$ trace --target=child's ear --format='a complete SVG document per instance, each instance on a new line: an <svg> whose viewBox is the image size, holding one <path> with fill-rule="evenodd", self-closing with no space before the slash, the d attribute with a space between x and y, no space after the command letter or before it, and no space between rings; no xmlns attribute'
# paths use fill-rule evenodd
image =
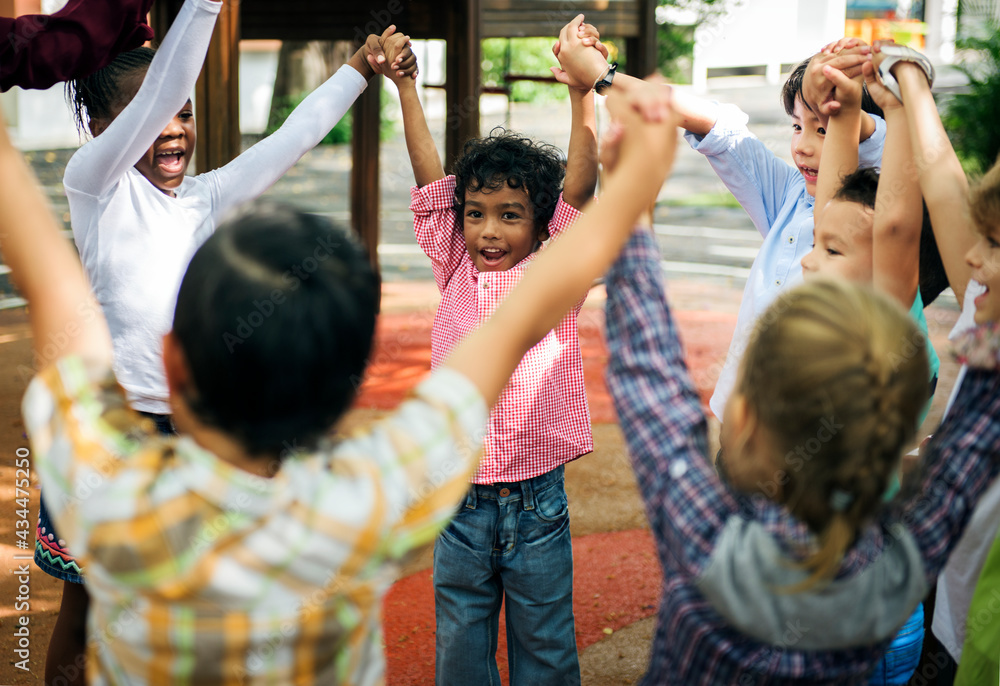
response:
<svg viewBox="0 0 1000 686"><path fill-rule="evenodd" d="M182 397L192 386L189 369L186 357L180 344L174 333L171 331L163 336L163 359L166 378L171 396Z"/></svg>
<svg viewBox="0 0 1000 686"><path fill-rule="evenodd" d="M536 235L539 242L544 242L548 240L550 236L547 226L542 226L537 229Z"/></svg>

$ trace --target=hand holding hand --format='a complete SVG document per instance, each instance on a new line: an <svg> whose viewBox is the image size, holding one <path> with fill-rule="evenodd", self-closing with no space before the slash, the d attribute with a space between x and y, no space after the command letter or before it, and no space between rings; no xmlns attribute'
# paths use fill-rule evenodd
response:
<svg viewBox="0 0 1000 686"><path fill-rule="evenodd" d="M610 173L617 169L621 163L627 165L631 156L654 157L663 156L668 168L669 149L676 144L676 134L677 115L672 106L672 90L659 76L647 78L642 85L627 92L613 90L607 101L608 110L613 120L601 142L601 162L605 170Z"/></svg>
<svg viewBox="0 0 1000 686"><path fill-rule="evenodd" d="M383 68L383 73L398 86L402 83L411 81L416 78L418 73L416 57L413 52L409 36L401 34L394 34L383 42L382 46L388 66Z"/></svg>
<svg viewBox="0 0 1000 686"><path fill-rule="evenodd" d="M863 64L867 61L871 48L862 42L856 45L851 42L859 39L842 39L836 43L826 46L823 51L812 58L803 76L802 87L803 100L816 113L825 127L828 116L838 112L843 104L840 99L840 95L835 94L836 83L832 81L826 71L828 67L849 79L855 79L858 87L858 100L860 104L860 93ZM850 47L842 47L834 51L841 43Z"/></svg>
<svg viewBox="0 0 1000 686"><path fill-rule="evenodd" d="M556 79L572 88L588 91L593 88L594 83L607 71L607 48L600 43L596 29L583 28L584 15L578 15L560 31L559 41L553 46L553 52L559 60L560 66L551 68Z"/></svg>

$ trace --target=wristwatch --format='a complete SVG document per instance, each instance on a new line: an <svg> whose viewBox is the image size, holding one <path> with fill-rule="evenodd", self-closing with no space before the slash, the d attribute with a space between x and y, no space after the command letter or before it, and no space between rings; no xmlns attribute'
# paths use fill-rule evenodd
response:
<svg viewBox="0 0 1000 686"><path fill-rule="evenodd" d="M606 90L611 87L618 65L616 61L610 65L603 76L595 82L593 89L598 95L603 95Z"/></svg>
<svg viewBox="0 0 1000 686"><path fill-rule="evenodd" d="M879 75L885 87L902 103L902 95L897 81L891 73L892 66L901 61L911 62L921 67L925 73L929 86L933 85L935 73L932 63L925 55L907 46L889 45L880 47L882 54L887 56L879 66Z"/></svg>

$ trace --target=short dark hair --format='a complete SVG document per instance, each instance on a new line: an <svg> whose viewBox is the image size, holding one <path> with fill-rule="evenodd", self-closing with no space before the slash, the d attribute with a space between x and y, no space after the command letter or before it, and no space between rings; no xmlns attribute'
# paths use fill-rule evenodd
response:
<svg viewBox="0 0 1000 686"><path fill-rule="evenodd" d="M808 104L804 101L802 93L802 84L805 73L812 56L797 64L783 86L781 93L781 101L786 112L789 116L793 116L796 99L801 100L808 109ZM875 102L865 86L863 89L861 107L864 112L876 115L884 119L884 114L882 110Z"/></svg>
<svg viewBox="0 0 1000 686"><path fill-rule="evenodd" d="M920 239L919 262L919 286L921 298L925 307L933 302L949 284L942 260L937 246L926 205L924 204ZM860 168L845 176L840 187L834 195L835 199L861 204L869 209L875 210L880 172L873 168Z"/></svg>
<svg viewBox="0 0 1000 686"><path fill-rule="evenodd" d="M111 119L115 110L125 107L134 95L128 87L129 78L145 72L152 61L156 51L147 47L140 47L133 50L120 53L111 63L89 76L66 82L66 95L72 109L78 128L81 132L87 130L87 124L90 119Z"/></svg>
<svg viewBox="0 0 1000 686"><path fill-rule="evenodd" d="M180 287L174 318L174 333L187 360L195 390L186 400L198 419L238 439L250 455L279 455L294 446L311 449L348 408L362 379L372 344L379 290L378 281L365 252L347 231L332 224L329 220L283 205L255 203L247 213L221 226L194 255Z"/></svg>
<svg viewBox="0 0 1000 686"><path fill-rule="evenodd" d="M875 209L879 177L879 170L872 168L859 168L843 177L841 184L834 194L833 199L857 203L869 209Z"/></svg>
<svg viewBox="0 0 1000 686"><path fill-rule="evenodd" d="M552 145L536 142L519 134L496 126L488 137L466 141L461 157L455 163L453 172L456 178L455 205L460 221L464 221L463 211L467 191L475 192L496 190L505 184L512 189L525 188L533 207L535 226L541 230L545 229L554 214L565 173L561 152Z"/></svg>

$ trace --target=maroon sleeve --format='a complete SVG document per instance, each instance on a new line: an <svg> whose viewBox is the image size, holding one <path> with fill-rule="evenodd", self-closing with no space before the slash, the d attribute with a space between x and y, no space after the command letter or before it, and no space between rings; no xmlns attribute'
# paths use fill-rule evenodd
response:
<svg viewBox="0 0 1000 686"><path fill-rule="evenodd" d="M70 0L64 8L52 15L26 15L16 19L0 18L0 92L15 87L45 89L59 82L88 75L107 65L121 52L139 47L154 35L145 21L153 0Z"/></svg>

